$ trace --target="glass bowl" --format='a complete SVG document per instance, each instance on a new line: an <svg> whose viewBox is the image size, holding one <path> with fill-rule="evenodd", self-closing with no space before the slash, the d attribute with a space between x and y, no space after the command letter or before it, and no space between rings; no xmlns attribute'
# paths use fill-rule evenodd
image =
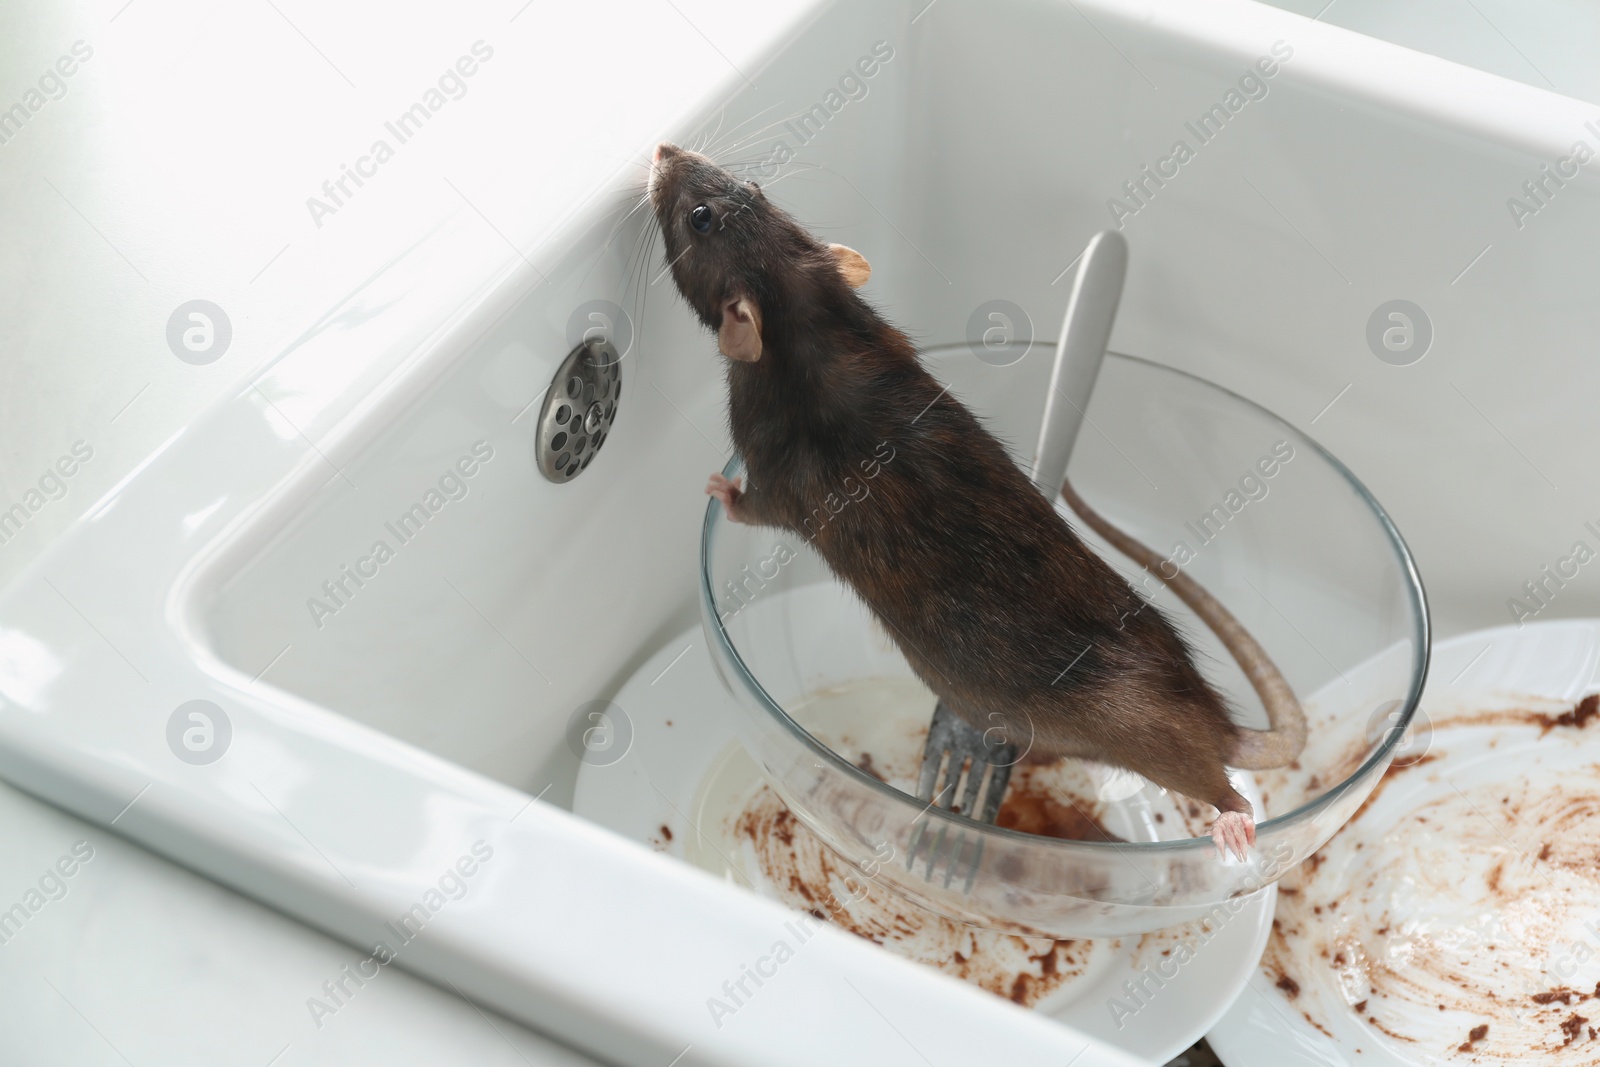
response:
<svg viewBox="0 0 1600 1067"><path fill-rule="evenodd" d="M1115 524L1173 559L1231 610L1269 652L1306 708L1311 737L1297 764L1280 771L1230 774L1257 809L1257 841L1247 860L1219 856L1204 830L1215 811L1156 787L1130 772L1077 763L1048 786L1053 804L1091 816L1104 838L1072 841L979 822L923 804L910 793L933 700L857 598L830 571L799 533L730 523L715 500L708 506L702 538L701 614L714 664L743 714L736 718L740 741L793 813L864 877L950 919L1030 936L1103 937L1150 931L1208 916L1218 923L1317 850L1354 814L1384 774L1409 726L1425 681L1429 644L1426 599L1409 551L1380 506L1336 458L1272 413L1216 385L1141 359L1108 353L1068 470L1077 491ZM924 363L1017 454L1035 441L1055 345L1038 341L1024 358L1006 367L983 362L964 344L926 349ZM1199 620L1159 584L1073 521L1074 528L1170 616L1196 649L1197 661L1245 725L1265 726L1265 712L1240 671ZM866 474L834 502L839 508L873 506ZM723 473L734 478L743 468L737 456Z"/></svg>

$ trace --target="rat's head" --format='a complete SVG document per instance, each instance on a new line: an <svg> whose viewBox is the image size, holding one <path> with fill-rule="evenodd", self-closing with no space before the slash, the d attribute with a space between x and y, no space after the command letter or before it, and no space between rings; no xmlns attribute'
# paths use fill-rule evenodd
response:
<svg viewBox="0 0 1600 1067"><path fill-rule="evenodd" d="M678 288L705 325L717 331L720 352L731 358L751 362L760 359L763 349L763 305L802 299L807 293L843 282L855 288L866 282L871 270L864 258L846 246L819 243L786 213L772 204L756 184L742 180L703 156L663 142L655 150L647 188L665 244L665 253Z"/></svg>

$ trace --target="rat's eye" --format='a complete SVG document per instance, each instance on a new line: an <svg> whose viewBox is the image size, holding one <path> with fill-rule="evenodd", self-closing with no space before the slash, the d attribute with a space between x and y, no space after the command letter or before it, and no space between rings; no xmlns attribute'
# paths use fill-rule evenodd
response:
<svg viewBox="0 0 1600 1067"><path fill-rule="evenodd" d="M689 217L690 224L698 232L704 234L710 231L713 219L713 212L706 204L700 204L691 210Z"/></svg>

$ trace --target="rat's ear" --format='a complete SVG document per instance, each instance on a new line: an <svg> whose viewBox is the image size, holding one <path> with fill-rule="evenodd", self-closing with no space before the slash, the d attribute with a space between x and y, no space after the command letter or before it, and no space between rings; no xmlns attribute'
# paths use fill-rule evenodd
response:
<svg viewBox="0 0 1600 1067"><path fill-rule="evenodd" d="M841 244L829 244L829 250L835 256L838 268L845 281L853 288L858 288L865 284L871 273L871 267L865 258L858 252Z"/></svg>
<svg viewBox="0 0 1600 1067"><path fill-rule="evenodd" d="M730 358L748 362L756 362L762 354L761 321L758 305L748 297L741 296L725 301L722 308L722 317L718 332L718 346L721 353Z"/></svg>

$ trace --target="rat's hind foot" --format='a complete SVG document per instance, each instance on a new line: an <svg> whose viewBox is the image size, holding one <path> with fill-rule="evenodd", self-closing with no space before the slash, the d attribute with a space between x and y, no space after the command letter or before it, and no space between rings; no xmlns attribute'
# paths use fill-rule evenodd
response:
<svg viewBox="0 0 1600 1067"><path fill-rule="evenodd" d="M741 522L738 512L738 505L742 492L740 485L741 478L729 480L720 473L713 473L710 477L705 491L721 503L730 521Z"/></svg>
<svg viewBox="0 0 1600 1067"><path fill-rule="evenodd" d="M1213 823L1210 832L1220 856L1224 858L1230 849L1241 861L1247 860L1247 848L1255 843L1255 824L1250 813L1224 810Z"/></svg>

